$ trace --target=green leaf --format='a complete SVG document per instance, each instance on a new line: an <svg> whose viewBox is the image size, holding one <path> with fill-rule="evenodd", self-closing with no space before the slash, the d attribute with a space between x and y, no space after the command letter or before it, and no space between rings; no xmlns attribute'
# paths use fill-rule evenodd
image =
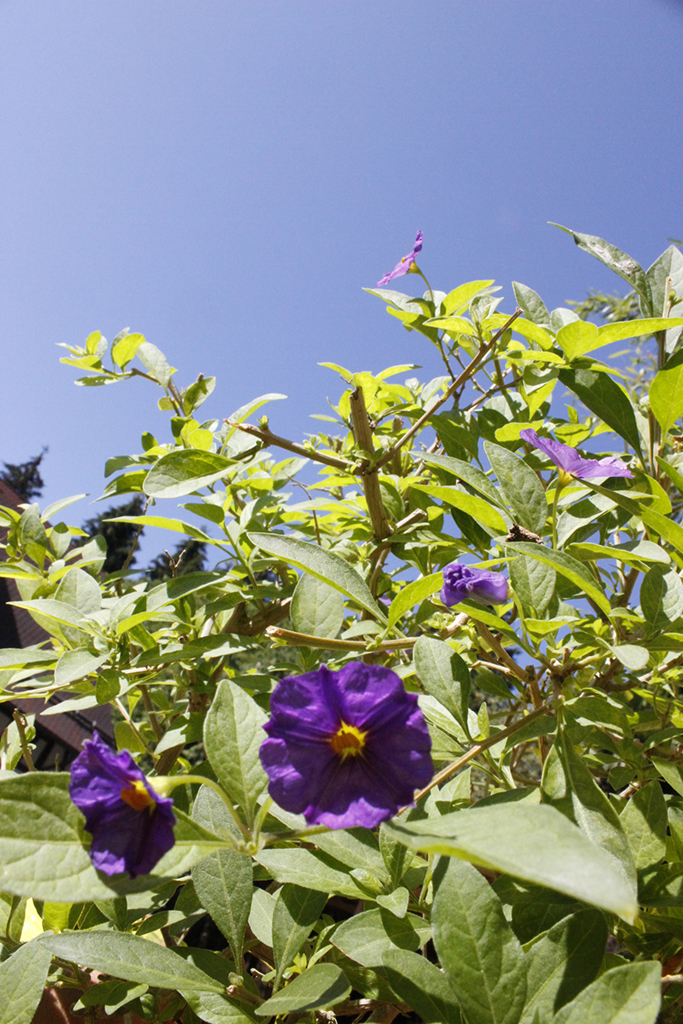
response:
<svg viewBox="0 0 683 1024"><path fill-rule="evenodd" d="M593 256L627 282L637 293L641 298L641 308L646 315L652 313L650 287L644 270L634 259L617 247L599 237L575 232L561 225L550 222L551 226L555 226L572 236L577 246Z"/></svg>
<svg viewBox="0 0 683 1024"><path fill-rule="evenodd" d="M443 572L438 572L409 583L402 588L394 599L389 610L389 628L393 627L402 617L408 611L441 588L443 584Z"/></svg>
<svg viewBox="0 0 683 1024"><path fill-rule="evenodd" d="M343 864L353 869L359 869L372 875L383 883L390 881L386 870L377 839L370 830L358 827L350 830L336 829L312 837L311 841L320 849Z"/></svg>
<svg viewBox="0 0 683 1024"><path fill-rule="evenodd" d="M620 822L629 842L636 869L642 869L658 863L664 858L666 850L667 823L667 808L659 781L652 781L633 793L620 817Z"/></svg>
<svg viewBox="0 0 683 1024"><path fill-rule="evenodd" d="M349 868L322 851L313 851L301 847L286 849L264 849L255 858L274 880L283 883L287 882L306 887L313 882L323 891L356 899L366 899L368 894L349 873Z"/></svg>
<svg viewBox="0 0 683 1024"><path fill-rule="evenodd" d="M145 341L138 346L136 354L151 375L155 377L159 384L164 387L168 386L173 372L164 355L155 345Z"/></svg>
<svg viewBox="0 0 683 1024"><path fill-rule="evenodd" d="M590 369L562 369L559 373L559 380L574 393L588 409L601 419L621 437L629 443L638 454L641 450L641 442L631 401L622 388L606 373Z"/></svg>
<svg viewBox="0 0 683 1024"><path fill-rule="evenodd" d="M514 511L516 520L525 528L535 533L543 534L548 513L547 499L542 485L536 473L516 454L499 445L486 441L484 447L497 478L500 487Z"/></svg>
<svg viewBox="0 0 683 1024"><path fill-rule="evenodd" d="M472 866L456 858L443 859L439 862L434 873L434 899L432 913L434 944L443 969L469 1024L517 1024L526 999L526 971L523 951L504 915L502 904L486 879Z"/></svg>
<svg viewBox="0 0 683 1024"><path fill-rule="evenodd" d="M503 804L454 812L437 819L405 823L393 822L384 824L387 832L413 850L463 858L473 863L564 893L632 920L638 910L632 889L614 870L614 859L593 844L563 814L546 805L533 805L523 802L509 805Z"/></svg>
<svg viewBox="0 0 683 1024"><path fill-rule="evenodd" d="M214 991L184 990L182 994L189 1006L200 1019L208 1024L253 1024L254 1019L252 1008L226 997ZM201 971L220 986L223 994L231 983L231 975L236 969L235 965L211 950L188 947L179 947L178 952L185 961ZM247 990L256 995L258 991L247 974L243 981Z"/></svg>
<svg viewBox="0 0 683 1024"><path fill-rule="evenodd" d="M144 335L138 333L126 334L123 338L112 346L111 354L113 362L122 369L133 359L138 349L145 341Z"/></svg>
<svg viewBox="0 0 683 1024"><path fill-rule="evenodd" d="M528 542L518 542L505 546L506 556L510 562L517 555L523 555L541 562L549 566L568 579L582 590L608 615L611 610L610 603L594 577L585 565L563 552L548 548L541 544Z"/></svg>
<svg viewBox="0 0 683 1024"><path fill-rule="evenodd" d="M483 526L496 534L507 534L508 526L503 517L487 500L471 495L463 490L453 487L434 485L413 484L412 489L421 491L470 515Z"/></svg>
<svg viewBox="0 0 683 1024"><path fill-rule="evenodd" d="M375 618L385 623L386 617L377 605L366 583L355 569L335 552L329 551L314 544L275 534L249 533L249 539L257 547L276 558L305 571L326 583L349 598L362 608L371 612Z"/></svg>
<svg viewBox="0 0 683 1024"><path fill-rule="evenodd" d="M101 608L102 596L98 582L90 574L79 568L72 568L63 577L55 594L55 600L71 605L85 616L98 612Z"/></svg>
<svg viewBox="0 0 683 1024"><path fill-rule="evenodd" d="M213 853L199 862L192 870L192 877L199 900L229 943L232 955L236 965L241 965L244 936L251 907L253 888L253 862L249 855L237 851L221 850ZM205 786L201 786L195 801L192 818L215 833L227 831L234 835L237 829L224 803L217 794Z"/></svg>
<svg viewBox="0 0 683 1024"><path fill-rule="evenodd" d="M242 688L229 679L223 679L219 685L215 697L207 715L204 728L204 743L207 755L219 781L233 802L244 809L249 826L253 824L256 804L268 781L260 762L259 751L265 735L262 727L267 719L266 714Z"/></svg>
<svg viewBox="0 0 683 1024"><path fill-rule="evenodd" d="M601 790L584 760L576 751L569 737L559 729L556 742L545 763L542 785L543 801L553 804L575 822L592 843L613 861L612 874L630 894L630 898L635 902L637 890L636 875L630 848L618 815L605 793Z"/></svg>
<svg viewBox="0 0 683 1024"><path fill-rule="evenodd" d="M484 472L471 464L449 456L433 454L429 452L425 452L422 458L425 463L447 471L478 491L486 498L495 505L503 507L500 494L492 482Z"/></svg>
<svg viewBox="0 0 683 1024"><path fill-rule="evenodd" d="M460 1024L461 1018L460 1010L451 988L443 973L425 957L404 949L386 948L382 955L382 965L389 984L400 1000L409 1004L425 1024Z"/></svg>
<svg viewBox="0 0 683 1024"><path fill-rule="evenodd" d="M471 682L469 670L464 660L445 642L422 635L418 640L414 648L413 656L416 674L426 691L438 700L456 719L468 735L468 706Z"/></svg>
<svg viewBox="0 0 683 1024"><path fill-rule="evenodd" d="M495 282L492 280L481 280L468 282L454 289L446 295L441 304L441 309L446 316L459 312L467 308L474 297L489 288Z"/></svg>
<svg viewBox="0 0 683 1024"><path fill-rule="evenodd" d="M572 360L603 346L614 342L651 335L659 331L683 326L683 319L649 318L608 324L599 328L589 322L581 320L566 325L557 333L556 340L569 360Z"/></svg>
<svg viewBox="0 0 683 1024"><path fill-rule="evenodd" d="M382 908L387 910L396 917L400 919L405 918L409 903L410 895L408 891L405 887L400 887L385 895L380 895L376 897L377 904Z"/></svg>
<svg viewBox="0 0 683 1024"><path fill-rule="evenodd" d="M134 891L150 886L150 878L127 880L110 879L99 875L92 866L87 850L87 835L84 831L83 816L69 798L68 789L70 778L69 773L33 772L25 775L0 779L0 890L39 899L70 903L107 899L117 895L119 890ZM152 877L179 876L204 857L218 849L229 848L231 844L197 825L176 808L175 845L158 864Z"/></svg>
<svg viewBox="0 0 683 1024"><path fill-rule="evenodd" d="M511 584L515 592L529 612L534 612L539 615L547 608L555 592L556 576L556 570L547 564L522 555L508 561Z"/></svg>
<svg viewBox="0 0 683 1024"><path fill-rule="evenodd" d="M656 961L631 963L609 970L579 994L573 1001L562 1008L553 1020L553 1024L654 1024L659 1012L661 1001L661 964Z"/></svg>
<svg viewBox="0 0 683 1024"><path fill-rule="evenodd" d="M70 651L66 651L60 658L55 669L55 686L63 687L92 673L108 660L108 655L97 656L84 649L78 649Z"/></svg>
<svg viewBox="0 0 683 1024"><path fill-rule="evenodd" d="M683 616L683 584L675 570L655 564L645 575L641 584L640 599L643 616L652 629L665 629Z"/></svg>
<svg viewBox="0 0 683 1024"><path fill-rule="evenodd" d="M332 943L348 957L366 967L376 967L382 964L385 952L392 949L417 950L427 942L431 936L429 924L416 916L409 914L402 918L398 918L385 908L376 908L356 915L343 921L335 931L331 939Z"/></svg>
<svg viewBox="0 0 683 1024"><path fill-rule="evenodd" d="M157 516L142 515L140 516L125 516L109 518L103 521L110 523L128 523L144 527L154 527L180 533L208 543L216 543L213 539L198 527L180 520ZM220 521L223 522L223 514L220 510ZM215 508L217 506L205 506Z"/></svg>
<svg viewBox="0 0 683 1024"><path fill-rule="evenodd" d="M661 426L664 438L683 413L683 349L671 356L655 376L649 391L650 408Z"/></svg>
<svg viewBox="0 0 683 1024"><path fill-rule="evenodd" d="M224 992L219 983L172 950L137 936L121 932L90 931L86 932L66 931L57 935L44 934L36 941L56 956L125 980L183 992Z"/></svg>
<svg viewBox="0 0 683 1024"><path fill-rule="evenodd" d="M34 940L25 944L15 951L9 959L0 964L0 1024L30 1024L42 996L52 956L49 951Z"/></svg>
<svg viewBox="0 0 683 1024"><path fill-rule="evenodd" d="M525 318L542 327L550 327L550 315L545 304L538 294L531 288L518 282L512 282L513 289L516 301L523 313Z"/></svg>
<svg viewBox="0 0 683 1024"><path fill-rule="evenodd" d="M290 614L294 630L298 632L328 639L337 637L344 619L344 599L340 592L315 576L304 573L300 578L293 595Z"/></svg>
<svg viewBox="0 0 683 1024"><path fill-rule="evenodd" d="M635 516L641 520L663 539L667 541L678 551L683 553L683 527L669 517L647 508L644 504L628 498L617 490L609 490L590 481L585 481L586 485L598 493L615 501L629 512L631 516Z"/></svg>
<svg viewBox="0 0 683 1024"><path fill-rule="evenodd" d="M294 957L301 949L328 901L328 894L288 883L279 888L276 898L272 921L272 944L276 974L274 985L274 992L279 988L284 970L291 964Z"/></svg>
<svg viewBox="0 0 683 1024"><path fill-rule="evenodd" d="M216 377L205 377L200 374L197 380L186 389L183 395L183 411L186 416L191 415L211 395L215 388L216 381Z"/></svg>
<svg viewBox="0 0 683 1024"><path fill-rule="evenodd" d="M29 558L42 570L44 563L48 542L45 527L42 523L37 505L31 505L21 515L19 525L20 542Z"/></svg>
<svg viewBox="0 0 683 1024"><path fill-rule="evenodd" d="M342 970L332 963L316 964L294 979L280 992L269 999L255 1010L257 1016L285 1015L297 1011L307 1011L331 1007L347 998L351 990L351 986Z"/></svg>
<svg viewBox="0 0 683 1024"><path fill-rule="evenodd" d="M681 796L683 796L683 772L677 765L658 757L651 757L652 763L665 781Z"/></svg>
<svg viewBox="0 0 683 1024"><path fill-rule="evenodd" d="M161 457L148 473L145 478L143 486L144 493L156 499L185 496L226 476L234 463L223 456L211 452L193 449L175 451Z"/></svg>
<svg viewBox="0 0 683 1024"><path fill-rule="evenodd" d="M520 1024L550 1024L555 1013L593 981L601 965L607 939L607 926L604 916L596 910L586 909L565 918L553 926L543 938L532 947L528 954L527 981L527 1001Z"/></svg>

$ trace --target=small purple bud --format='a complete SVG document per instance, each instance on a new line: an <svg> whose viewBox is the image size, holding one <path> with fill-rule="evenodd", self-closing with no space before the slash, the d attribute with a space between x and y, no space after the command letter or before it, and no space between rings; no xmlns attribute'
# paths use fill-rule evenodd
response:
<svg viewBox="0 0 683 1024"><path fill-rule="evenodd" d="M447 566L444 570L444 584L440 595L442 601L448 608L468 599L484 605L499 604L506 602L508 595L508 583L506 578L503 574L475 568L454 563Z"/></svg>

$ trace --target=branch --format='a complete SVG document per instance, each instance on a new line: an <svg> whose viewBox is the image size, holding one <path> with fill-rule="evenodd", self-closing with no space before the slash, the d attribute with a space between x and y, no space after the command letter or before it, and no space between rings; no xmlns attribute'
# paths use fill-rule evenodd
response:
<svg viewBox="0 0 683 1024"><path fill-rule="evenodd" d="M413 426L408 430L404 436L385 452L376 465L377 470L393 458L396 453L417 433L437 410L470 378L484 358L494 347L506 331L518 317L522 315L522 310L518 307L515 312L493 337L489 343L481 348L477 354L448 389L442 398L427 410Z"/></svg>
<svg viewBox="0 0 683 1024"><path fill-rule="evenodd" d="M315 450L309 450L303 446L274 434L268 429L262 430L250 424L238 424L226 419L224 422L229 426L251 435L261 440L268 446L277 446L298 455L344 471L351 474L353 470L348 462L334 457L325 455Z"/></svg>
<svg viewBox="0 0 683 1024"><path fill-rule="evenodd" d="M295 646L336 650L355 650L368 652L368 643L361 641L330 639L296 632L274 626L270 626L264 631L270 639L283 641L289 646ZM385 641L376 647L372 647L372 651L388 651L412 648L417 643L418 637L407 637L396 640Z"/></svg>
<svg viewBox="0 0 683 1024"><path fill-rule="evenodd" d="M393 532L383 504L378 476L378 468L366 461L359 470L375 539L382 540ZM357 447L372 456L375 451L372 430L369 421L362 387L358 386L350 395L350 409L354 435Z"/></svg>

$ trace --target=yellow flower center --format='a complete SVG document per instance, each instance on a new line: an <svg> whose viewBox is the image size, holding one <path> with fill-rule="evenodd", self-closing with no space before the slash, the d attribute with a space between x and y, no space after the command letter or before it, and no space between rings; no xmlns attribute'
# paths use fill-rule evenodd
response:
<svg viewBox="0 0 683 1024"><path fill-rule="evenodd" d="M341 726L331 738L330 743L335 754L340 755L344 761L348 757L354 757L362 753L365 743L367 733L352 725L342 722Z"/></svg>
<svg viewBox="0 0 683 1024"><path fill-rule="evenodd" d="M120 798L129 806L137 811L142 811L155 805L155 800L148 792L143 781L137 780L130 783L130 787L121 789Z"/></svg>

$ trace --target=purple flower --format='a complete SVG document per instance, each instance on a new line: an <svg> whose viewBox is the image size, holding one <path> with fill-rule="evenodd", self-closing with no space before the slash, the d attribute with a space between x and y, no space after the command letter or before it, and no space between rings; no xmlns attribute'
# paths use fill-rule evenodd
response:
<svg viewBox="0 0 683 1024"><path fill-rule="evenodd" d="M530 429L520 431L520 437L528 443L544 452L556 465L559 471L560 483L566 485L569 481L570 475L579 479L588 479L604 477L623 477L632 478L633 474L618 457L612 456L597 460L582 458L575 449L554 440L541 438L536 432Z"/></svg>
<svg viewBox="0 0 683 1024"><path fill-rule="evenodd" d="M444 585L440 594L441 600L447 607L451 607L467 599L486 605L505 603L508 593L508 583L506 578L503 574L475 568L465 565L454 563L447 566L444 570Z"/></svg>
<svg viewBox="0 0 683 1024"><path fill-rule="evenodd" d="M378 287L383 286L398 277L410 272L415 262L416 255L422 250L423 236L422 232L418 231L412 251L401 259L392 271L386 274L377 284Z"/></svg>
<svg viewBox="0 0 683 1024"><path fill-rule="evenodd" d="M150 872L165 853L173 847L175 840L173 830L175 819L172 809L173 800L156 795L127 750L115 755L95 732L93 740L86 741L84 749L75 760L71 769L70 797L85 816L86 829L93 835L89 854L95 868L110 876L127 871L131 878Z"/></svg>
<svg viewBox="0 0 683 1024"><path fill-rule="evenodd" d="M349 663L340 672L333 672L323 665L319 670L280 680L271 697L271 719L264 727L269 737L261 745L260 758L269 778L269 794L285 811L303 813L308 824L321 824L332 828L373 827L393 816L401 806L412 803L415 789L425 786L432 778L431 741L415 695L407 693L399 676L384 666Z"/></svg>

